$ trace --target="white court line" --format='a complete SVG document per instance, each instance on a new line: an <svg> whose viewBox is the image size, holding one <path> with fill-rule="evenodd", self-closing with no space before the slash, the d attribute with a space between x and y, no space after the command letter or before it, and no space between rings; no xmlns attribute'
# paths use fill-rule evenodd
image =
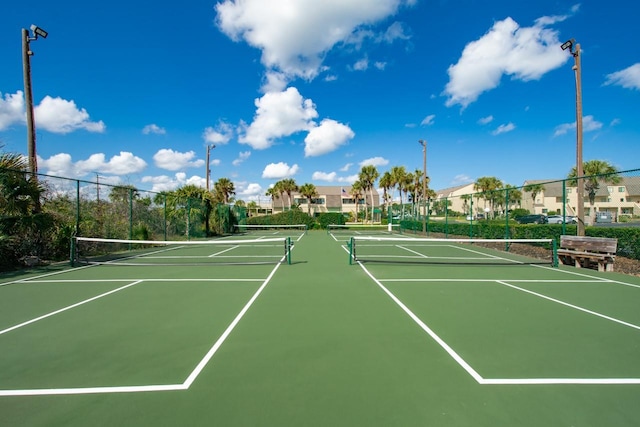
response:
<svg viewBox="0 0 640 427"><path fill-rule="evenodd" d="M408 278L400 279L392 279L377 279L381 282L434 282L438 283L449 282L459 282L463 283L472 282L489 282L493 283L502 280L509 282L524 283L607 283L600 280L580 280L576 279L570 280L534 279L460 279L429 278L406 279Z"/></svg>
<svg viewBox="0 0 640 427"><path fill-rule="evenodd" d="M270 281L279 267L286 260L286 255L274 268L266 279L264 279L263 283L209 350L182 384L172 384L129 386L97 387L56 388L46 389L24 389L0 390L0 397L5 396L67 395L90 394L121 393L153 392L166 391L177 391L190 389L190 387L235 327ZM131 286L137 283L133 283L126 286Z"/></svg>
<svg viewBox="0 0 640 427"><path fill-rule="evenodd" d="M443 340L419 318L379 281L375 278L361 262L357 262L360 266L371 279L411 318L414 322L437 342L461 367L473 378L478 382L482 381L482 377L459 355Z"/></svg>
<svg viewBox="0 0 640 427"><path fill-rule="evenodd" d="M431 329L423 322L376 278L369 272L361 262L357 262L360 266L370 278L430 336L479 384L484 385L640 385L640 378L484 378L463 359ZM584 311L633 328L640 329L638 326L594 312L541 295L538 296ZM489 280L483 279L479 280L457 279L452 280L440 279L425 280L428 281L438 281L442 282L453 281L479 281L502 282L497 280ZM594 282L610 282L607 280L594 280ZM518 287L504 283L500 283L518 289ZM400 280L388 279L384 281L402 281ZM342 246L345 251L349 252L345 246ZM552 269L555 271L561 271L563 270ZM523 291L533 293L529 291L522 289ZM587 277L594 278L594 276L588 276ZM416 279L422 281L426 279Z"/></svg>
<svg viewBox="0 0 640 427"><path fill-rule="evenodd" d="M496 281L496 283L536 296L565 306L571 308L617 323L639 330L640 330L640 326L617 319L576 305L554 298L529 290L510 284L505 281Z"/></svg>
<svg viewBox="0 0 640 427"><path fill-rule="evenodd" d="M183 384L188 388L189 388L223 343L242 318L270 281L282 263L278 263L260 287L252 297L245 305L223 333L214 344L204 357L198 364L192 372L187 378ZM284 261L284 256L282 260Z"/></svg>
<svg viewBox="0 0 640 427"><path fill-rule="evenodd" d="M231 279L225 278L197 278L191 279L169 278L145 278L144 281L155 282L262 282L264 278L258 278L254 279L250 278ZM76 279L71 279L67 280L33 280L24 282L25 284L34 283L98 283L121 282L131 282L139 279L90 279L86 280Z"/></svg>
<svg viewBox="0 0 640 427"><path fill-rule="evenodd" d="M0 331L0 336L6 333L19 328L36 322L52 316L66 311L96 300L109 295L125 289L138 284L142 282L142 279L129 284L93 297L68 306L30 320L8 328Z"/></svg>

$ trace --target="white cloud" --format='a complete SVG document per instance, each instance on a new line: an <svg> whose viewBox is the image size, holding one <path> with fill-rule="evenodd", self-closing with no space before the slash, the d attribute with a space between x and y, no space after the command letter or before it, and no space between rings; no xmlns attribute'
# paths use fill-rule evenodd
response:
<svg viewBox="0 0 640 427"><path fill-rule="evenodd" d="M46 169L48 174L67 177L83 177L89 174L100 173L118 175L124 175L138 173L145 169L147 165L145 161L129 152L120 152L120 154L112 157L107 161L104 153L98 153L91 155L88 159L73 162L71 155L64 153L60 153L50 157L49 159L43 159L39 158L38 162L40 167Z"/></svg>
<svg viewBox="0 0 640 427"><path fill-rule="evenodd" d="M233 128L230 124L220 121L216 127L207 127L204 131L202 137L206 143L220 144L222 145L226 144L230 141L234 134Z"/></svg>
<svg viewBox="0 0 640 427"><path fill-rule="evenodd" d="M147 125L143 128L142 133L146 135L151 134L166 134L166 130L163 128L155 124L151 124Z"/></svg>
<svg viewBox="0 0 640 427"><path fill-rule="evenodd" d="M602 128L603 124L600 122L596 121L592 115L583 117L583 132L588 132L598 130ZM556 127L554 134L554 136L565 135L568 131L576 129L576 122L571 123L563 124Z"/></svg>
<svg viewBox="0 0 640 427"><path fill-rule="evenodd" d="M319 125L311 130L305 139L305 157L319 156L333 151L346 143L356 135L347 125L345 125L330 119L324 119Z"/></svg>
<svg viewBox="0 0 640 427"><path fill-rule="evenodd" d="M239 157L232 162L232 163L234 166L238 166L251 156L251 152L249 151L244 151L246 152L241 152L239 153Z"/></svg>
<svg viewBox="0 0 640 427"><path fill-rule="evenodd" d="M205 188L206 186L206 179L195 175L189 178L187 176L184 172L180 172L171 177L165 175L157 176L146 176L141 179L141 182L146 183L151 183L152 185L151 191L157 192L170 191L186 185L194 185L198 187Z"/></svg>
<svg viewBox="0 0 640 427"><path fill-rule="evenodd" d="M239 198L244 199L253 200L257 200L258 196L263 196L265 192L260 184L256 183L238 182L234 182L234 186L236 190L236 194Z"/></svg>
<svg viewBox="0 0 640 427"><path fill-rule="evenodd" d="M345 164L341 169L340 167L340 171L344 172L348 171L353 164L354 163L349 163Z"/></svg>
<svg viewBox="0 0 640 427"><path fill-rule="evenodd" d="M241 1L225 0L218 3L215 7L217 13L216 22L220 30L236 41L243 40L262 51L261 63L269 70L277 70L289 76L313 79L318 73L326 53L339 43L348 41L356 31L380 21L394 14L401 5L413 6L416 0L365 0L351 1L281 0L276 4L262 0L247 0ZM393 24L380 39L390 41L408 37L400 24Z"/></svg>
<svg viewBox="0 0 640 427"><path fill-rule="evenodd" d="M79 109L76 105L74 101L65 100L59 97L53 98L47 95L43 99L39 105L34 108L34 113L38 127L53 133L65 134L81 129L91 132L101 133L105 131L106 127L102 121L96 122L89 121L89 115L85 109Z"/></svg>
<svg viewBox="0 0 640 427"><path fill-rule="evenodd" d="M457 174L453 179L451 183L452 186L456 186L469 183L474 181L473 179L468 176L464 174Z"/></svg>
<svg viewBox="0 0 640 427"><path fill-rule="evenodd" d="M485 125L491 123L494 119L495 118L491 115L478 119L478 124Z"/></svg>
<svg viewBox="0 0 640 427"><path fill-rule="evenodd" d="M499 125L491 134L495 136L503 133L507 133L513 131L516 127L513 123L509 122L511 123Z"/></svg>
<svg viewBox="0 0 640 427"><path fill-rule="evenodd" d="M1 91L0 94L0 131L7 129L9 127L15 123L20 123L25 121L25 105L22 91L18 91L14 94L5 94L3 99Z"/></svg>
<svg viewBox="0 0 640 427"><path fill-rule="evenodd" d="M175 151L171 149L160 149L153 157L156 166L163 169L174 171L181 169L195 167L201 167L205 165L205 161L201 159L195 160L196 153L193 151L183 153Z"/></svg>
<svg viewBox="0 0 640 427"><path fill-rule="evenodd" d="M359 179L357 174L351 175L344 177L338 176L337 172L330 172L328 173L320 171L317 171L312 174L312 180L317 181L337 182L344 183L352 183Z"/></svg>
<svg viewBox="0 0 640 427"><path fill-rule="evenodd" d="M365 71L367 70L369 66L369 62L368 58L365 57L357 61L353 66L353 70L358 71Z"/></svg>
<svg viewBox="0 0 640 427"><path fill-rule="evenodd" d="M567 62L571 56L559 49L560 42L556 31L546 27L564 20L567 16L540 17L531 27L521 27L511 18L496 22L490 30L481 38L466 45L458 62L448 68L448 72L450 79L445 88L444 93L448 98L445 105L450 106L458 104L464 108L477 99L481 93L497 87L503 75L508 75L517 80L527 81L540 79L543 75Z"/></svg>
<svg viewBox="0 0 640 427"><path fill-rule="evenodd" d="M300 131L309 130L315 125L312 120L318 116L313 102L302 97L296 88L290 87L282 92L270 92L255 101L257 109L253 122L249 125L244 125L239 139L240 143L249 145L253 148L259 150L269 148L276 138L287 136Z"/></svg>
<svg viewBox="0 0 640 427"><path fill-rule="evenodd" d="M281 162L277 163L272 163L266 166L262 174L262 178L271 179L278 179L287 178L293 176L298 172L299 168L297 163L290 167L287 163Z"/></svg>
<svg viewBox="0 0 640 427"><path fill-rule="evenodd" d="M609 73L606 77L605 85L618 85L624 87L622 88L640 90L640 63L637 63L627 68L610 74Z"/></svg>
<svg viewBox="0 0 640 427"><path fill-rule="evenodd" d="M432 114L427 116L422 120L421 125L426 126L432 125L436 116Z"/></svg>
<svg viewBox="0 0 640 427"><path fill-rule="evenodd" d="M361 167L369 165L376 166L376 167L381 166L385 166L389 164L389 160L386 159L382 157L374 157L362 161L359 165Z"/></svg>

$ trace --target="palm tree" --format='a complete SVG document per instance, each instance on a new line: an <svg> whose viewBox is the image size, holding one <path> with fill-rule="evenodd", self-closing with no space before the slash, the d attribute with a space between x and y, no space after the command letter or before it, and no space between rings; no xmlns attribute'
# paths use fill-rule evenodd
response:
<svg viewBox="0 0 640 427"><path fill-rule="evenodd" d="M286 192L284 188L284 180L280 180L275 183L273 187L278 196L275 198L280 198L281 202L282 212L284 212L284 195Z"/></svg>
<svg viewBox="0 0 640 427"><path fill-rule="evenodd" d="M534 183L536 184L528 184L523 187L523 191L530 193L531 197L533 201L533 205L535 206L536 200L536 196L544 191L545 191L545 187L543 184L539 183Z"/></svg>
<svg viewBox="0 0 640 427"><path fill-rule="evenodd" d="M40 257L43 253L45 248L45 237L56 225L55 216L57 212L43 212L40 200L46 189L33 175L30 179L26 172L28 165L23 156L12 153L0 153L0 251L4 259L0 260L0 264L12 263L24 255Z"/></svg>
<svg viewBox="0 0 640 427"><path fill-rule="evenodd" d="M496 195L494 191L503 187L503 183L498 178L494 177L482 177L478 178L474 184L474 191L479 191L481 194L485 202L485 209L487 200L490 202L491 209L492 213L495 202Z"/></svg>
<svg viewBox="0 0 640 427"><path fill-rule="evenodd" d="M373 191L376 181L380 175L375 166L371 165L366 165L361 168L358 178L362 186L365 193L365 217L368 218L368 205L366 201L366 191L369 191L370 195L370 200L372 212L371 218L373 218L373 208L374 202Z"/></svg>
<svg viewBox="0 0 640 427"><path fill-rule="evenodd" d="M352 185L350 190L352 197L354 197L356 205L355 217L356 223L358 220L358 208L359 202L363 192L363 186L361 182L359 181L355 181Z"/></svg>
<svg viewBox="0 0 640 427"><path fill-rule="evenodd" d="M271 197L272 211L273 213L275 206L275 200L279 198L280 198L280 192L278 188L277 189L275 185L271 187L266 191L265 195Z"/></svg>
<svg viewBox="0 0 640 427"><path fill-rule="evenodd" d="M311 215L311 206L313 199L314 198L318 196L318 194L316 188L314 184L306 183L299 188L299 190L300 194L307 199L308 210L308 214Z"/></svg>
<svg viewBox="0 0 640 427"><path fill-rule="evenodd" d="M390 197L388 190L393 187L392 186L392 177L390 173L391 172L385 171L379 181L380 186L383 190L383 204L385 205L385 209Z"/></svg>
<svg viewBox="0 0 640 427"><path fill-rule="evenodd" d="M246 206L249 212L249 213L253 210L254 210L257 216L258 210L258 205L255 201L251 200L253 201L249 201Z"/></svg>
<svg viewBox="0 0 640 427"><path fill-rule="evenodd" d="M614 185L621 182L621 178L618 174L619 170L607 162L599 160L591 160L584 163L583 170L585 181L584 189L588 196L590 205L590 225L595 217L595 197L600 187L600 183L610 184ZM570 185L576 185L577 172L574 166L567 177L572 180Z"/></svg>
<svg viewBox="0 0 640 427"><path fill-rule="evenodd" d="M400 204L402 213L402 217L404 214L404 209L403 205L402 192L404 187L404 183L406 179L406 170L404 166L393 166L390 172L392 188L398 188L400 200Z"/></svg>
<svg viewBox="0 0 640 427"><path fill-rule="evenodd" d="M288 179L281 180L281 188L282 192L287 194L288 198L288 206L289 210L291 209L292 205L292 193L298 191L298 187L294 179L290 178L286 178Z"/></svg>
<svg viewBox="0 0 640 427"><path fill-rule="evenodd" d="M400 188L401 192L404 192L407 202L408 200L409 194L412 190L414 178L412 173L407 173L399 183ZM402 207L402 212L403 212L402 216L404 217L404 207Z"/></svg>
<svg viewBox="0 0 640 427"><path fill-rule="evenodd" d="M224 204L228 204L232 195L235 195L235 188L233 182L226 178L220 178L214 184L214 192L218 201Z"/></svg>
<svg viewBox="0 0 640 427"><path fill-rule="evenodd" d="M504 200L506 204L506 211L509 211L512 205L520 205L522 198L522 191L518 188L509 184L508 183L505 187L506 196Z"/></svg>
<svg viewBox="0 0 640 427"><path fill-rule="evenodd" d="M192 215L200 215L204 213L205 228L208 232L208 218L205 212L202 211L196 202L205 201L210 198L210 194L206 189L190 184L167 193L166 200L167 206L171 208L169 215L173 217L185 216L186 223L185 236L190 239L191 231L191 219Z"/></svg>

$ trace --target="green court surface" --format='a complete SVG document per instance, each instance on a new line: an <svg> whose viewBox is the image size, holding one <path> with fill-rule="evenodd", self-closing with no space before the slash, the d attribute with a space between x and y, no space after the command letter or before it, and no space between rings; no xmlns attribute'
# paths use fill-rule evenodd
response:
<svg viewBox="0 0 640 427"><path fill-rule="evenodd" d="M373 258L349 262L348 237L323 231L309 231L293 236L291 263L178 263L174 265L102 265L39 271L21 276L0 276L0 426L563 426L637 426L640 422L640 277L530 263L526 259L490 249L444 244L432 248L410 240L391 243L387 249L375 248ZM457 257L462 252L474 254L468 262ZM199 247L198 256L206 255L206 247ZM223 251L227 258L236 247ZM209 255L223 254L216 247Z"/></svg>

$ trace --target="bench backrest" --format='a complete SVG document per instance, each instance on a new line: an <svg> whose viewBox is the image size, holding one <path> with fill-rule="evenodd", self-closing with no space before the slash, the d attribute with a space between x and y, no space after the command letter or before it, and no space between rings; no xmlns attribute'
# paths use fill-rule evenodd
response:
<svg viewBox="0 0 640 427"><path fill-rule="evenodd" d="M561 235L560 248L599 253L614 254L617 252L617 239L613 238L581 236L573 236Z"/></svg>

